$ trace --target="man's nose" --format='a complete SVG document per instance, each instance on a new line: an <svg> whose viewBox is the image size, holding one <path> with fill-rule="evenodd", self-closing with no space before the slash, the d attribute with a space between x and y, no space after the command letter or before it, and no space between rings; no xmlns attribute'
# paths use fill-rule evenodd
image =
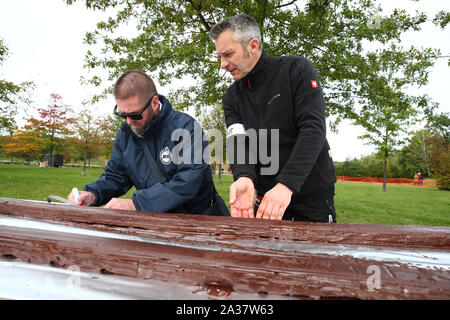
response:
<svg viewBox="0 0 450 320"><path fill-rule="evenodd" d="M221 61L220 68L223 69L227 68L229 64L225 59L221 59Z"/></svg>
<svg viewBox="0 0 450 320"><path fill-rule="evenodd" d="M127 117L126 120L127 124L129 125L133 124L134 120L133 120L129 117Z"/></svg>

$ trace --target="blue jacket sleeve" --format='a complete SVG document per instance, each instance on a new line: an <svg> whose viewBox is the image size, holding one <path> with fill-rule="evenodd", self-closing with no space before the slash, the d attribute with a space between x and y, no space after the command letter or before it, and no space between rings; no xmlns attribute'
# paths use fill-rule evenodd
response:
<svg viewBox="0 0 450 320"><path fill-rule="evenodd" d="M94 182L85 186L83 190L94 193L96 197L96 201L91 205L96 206L100 206L109 202L112 198L119 197L126 193L132 187L132 183L127 176L126 171L122 164L123 163L121 159L123 155L121 147L120 130L116 137L113 147L111 157L104 172L97 181Z"/></svg>
<svg viewBox="0 0 450 320"><path fill-rule="evenodd" d="M207 141L203 141L203 133L199 125L192 119L184 124L184 131L183 140L178 142L182 144L183 159L178 159L174 153L175 146L172 152L172 161L178 161L176 173L165 182L161 183L156 183L149 188L135 191L133 197L133 202L137 210L153 212L169 212L193 199L197 196L209 169L209 164L204 160L203 153L207 147ZM185 157L186 153L191 157Z"/></svg>

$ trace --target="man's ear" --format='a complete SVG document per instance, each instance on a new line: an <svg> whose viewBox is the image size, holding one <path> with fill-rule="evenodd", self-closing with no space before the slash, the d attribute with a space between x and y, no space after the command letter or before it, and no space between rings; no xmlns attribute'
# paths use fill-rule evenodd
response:
<svg viewBox="0 0 450 320"><path fill-rule="evenodd" d="M157 95L155 95L152 99L151 105L153 110L153 111L158 112L159 110L159 99Z"/></svg>
<svg viewBox="0 0 450 320"><path fill-rule="evenodd" d="M256 53L259 49L259 40L255 38L254 38L249 41L249 45L250 53L252 54Z"/></svg>

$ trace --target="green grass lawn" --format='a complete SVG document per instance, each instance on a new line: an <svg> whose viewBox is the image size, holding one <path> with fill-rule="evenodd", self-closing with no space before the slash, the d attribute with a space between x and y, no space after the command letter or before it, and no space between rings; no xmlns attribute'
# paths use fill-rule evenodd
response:
<svg viewBox="0 0 450 320"><path fill-rule="evenodd" d="M386 193L381 192L381 185L365 184L357 184L346 182L337 182L336 187L335 205L337 214L338 223L386 224L403 225L413 225L450 226L450 192L435 189L395 186L389 186ZM46 200L49 195L67 196L73 187L81 189L87 184L97 179L103 173L103 169L86 169L86 176L82 176L82 169L69 167L57 168L41 168L34 166L0 164L0 197L40 200ZM214 175L215 186L217 190L228 205L229 199L229 186L232 182L232 177L224 174L220 183ZM131 198L133 192L132 188L124 197Z"/></svg>
<svg viewBox="0 0 450 320"><path fill-rule="evenodd" d="M386 193L382 192L382 188L381 184L359 184L347 182L337 182L336 189L335 204L338 222L346 223L383 224L406 225L450 226L450 192L437 189L424 188L388 185Z"/></svg>

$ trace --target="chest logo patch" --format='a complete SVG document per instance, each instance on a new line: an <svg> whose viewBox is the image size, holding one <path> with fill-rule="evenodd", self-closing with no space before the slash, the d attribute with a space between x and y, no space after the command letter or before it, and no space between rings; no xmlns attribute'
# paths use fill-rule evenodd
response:
<svg viewBox="0 0 450 320"><path fill-rule="evenodd" d="M172 160L172 156L170 151L168 147L165 147L160 153L160 160L164 165L168 165L170 164Z"/></svg>

